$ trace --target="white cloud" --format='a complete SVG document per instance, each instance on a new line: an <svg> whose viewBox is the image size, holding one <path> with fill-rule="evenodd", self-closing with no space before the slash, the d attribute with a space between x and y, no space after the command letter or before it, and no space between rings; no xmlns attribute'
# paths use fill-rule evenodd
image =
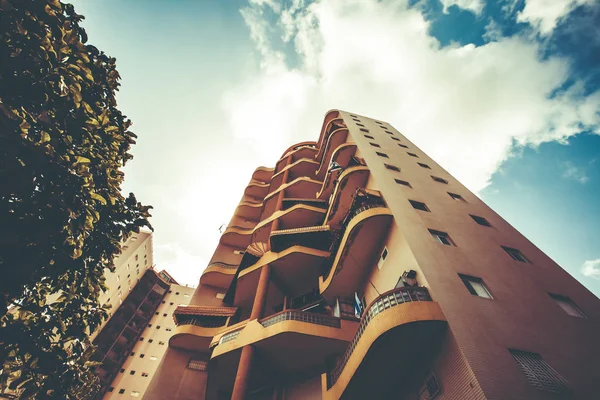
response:
<svg viewBox="0 0 600 400"><path fill-rule="evenodd" d="M299 63L293 68L286 65L284 58L261 58L261 67L225 96L224 107L231 117L231 126L237 138L253 138L255 147L261 150L272 165L289 143L307 140L316 140L324 112L332 108L344 109L388 121L471 189L477 192L488 184L491 175L506 158L514 139L521 144L538 144L546 141L563 140L585 129L597 132L599 123L600 94L583 97L579 85L550 99L551 94L569 77L568 61L557 57L539 59L540 45L523 37L501 37L482 46L464 45L441 48L437 40L429 35L429 25L418 8L410 8L402 1L331 0L318 1L303 9L281 10L284 20L276 21L286 34L281 37L294 43ZM258 47L267 46L269 52L281 51L267 36L255 38ZM272 21L253 19L251 24L273 26ZM244 12L262 13L252 3ZM262 30L254 26L253 33Z"/></svg>
<svg viewBox="0 0 600 400"><path fill-rule="evenodd" d="M596 260L591 260L585 261L581 268L582 274L587 277L595 278L600 280L600 259L594 259Z"/></svg>
<svg viewBox="0 0 600 400"><path fill-rule="evenodd" d="M574 180L582 184L588 183L589 179L584 169L577 167L571 162L566 162L562 164L564 169L562 176L565 178Z"/></svg>
<svg viewBox="0 0 600 400"><path fill-rule="evenodd" d="M475 15L480 15L484 7L484 3L483 0L440 0L444 8L444 12L446 13L449 7L455 5L460 8L472 11Z"/></svg>
<svg viewBox="0 0 600 400"><path fill-rule="evenodd" d="M525 6L523 10L516 15L519 22L525 22L530 24L539 31L540 35L547 35L552 32L560 20L570 13L575 8L583 4L592 4L593 0L526 0Z"/></svg>

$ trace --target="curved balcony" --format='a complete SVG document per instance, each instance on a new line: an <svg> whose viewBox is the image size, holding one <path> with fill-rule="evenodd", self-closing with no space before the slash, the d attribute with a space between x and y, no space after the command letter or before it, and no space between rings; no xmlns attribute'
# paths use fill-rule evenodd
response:
<svg viewBox="0 0 600 400"><path fill-rule="evenodd" d="M237 226L228 226L221 236L220 241L221 244L229 246L236 248L246 248L251 242L251 238L255 228L248 228Z"/></svg>
<svg viewBox="0 0 600 400"><path fill-rule="evenodd" d="M231 264L220 262L211 262L203 272L200 278L200 284L224 288L228 287L236 272L239 264Z"/></svg>
<svg viewBox="0 0 600 400"><path fill-rule="evenodd" d="M285 198L299 198L314 199L317 190L322 184L321 182L305 177L300 177L290 182L283 184L276 190L268 194L265 198L262 213L263 218L270 216L276 210L278 194L284 190Z"/></svg>
<svg viewBox="0 0 600 400"><path fill-rule="evenodd" d="M336 148L346 140L348 133L348 129L342 118L338 118L331 121L327 129L327 135L324 139L324 141L314 159L320 163L322 169L325 162L325 168L326 168L332 153Z"/></svg>
<svg viewBox="0 0 600 400"><path fill-rule="evenodd" d="M260 218L260 214L263 206L263 201L241 201L236 209L234 214L236 215L252 221L256 221Z"/></svg>
<svg viewBox="0 0 600 400"><path fill-rule="evenodd" d="M177 348L195 351L205 351L209 349L212 338L225 328L229 321L237 312L237 308L231 307L205 306L178 306L174 313L174 317L176 325L175 332L169 341L169 345Z"/></svg>
<svg viewBox="0 0 600 400"><path fill-rule="evenodd" d="M338 148L345 143L348 136L348 130L346 127L342 127L335 130L329 135L322 159L320 160L320 164L319 168L316 173L317 179L322 181L326 174L330 165L334 153Z"/></svg>
<svg viewBox="0 0 600 400"><path fill-rule="evenodd" d="M325 220L328 224L335 228L339 227L344 217L348 211L358 189L364 188L370 172L367 166L355 166L346 169L340 174L337 185L333 193L333 199L330 205L327 216Z"/></svg>
<svg viewBox="0 0 600 400"><path fill-rule="evenodd" d="M256 198L264 198L269 191L270 183L256 180L252 179L244 191L245 195Z"/></svg>
<svg viewBox="0 0 600 400"><path fill-rule="evenodd" d="M288 148L283 154L280 158L281 159L282 159L295 152L303 148L312 148L315 152L317 149L317 142L311 141L305 141L293 145Z"/></svg>
<svg viewBox="0 0 600 400"><path fill-rule="evenodd" d="M317 144L317 146L320 150L322 148L326 140L326 137L329 132L330 123L336 119L342 119L339 110L329 110L325 115Z"/></svg>
<svg viewBox="0 0 600 400"><path fill-rule="evenodd" d="M274 221L278 219L278 225L280 229L294 229L322 224L325 217L325 210L320 208L302 204L297 204L287 209L276 211L269 217L260 222L255 228L252 240L254 242L267 242L271 234L271 227Z"/></svg>
<svg viewBox="0 0 600 400"><path fill-rule="evenodd" d="M374 259L379 253L382 241L387 235L389 226L393 219L392 212L383 204L373 204L360 207L347 216L345 229L331 267L326 275L319 278L319 289L323 296L331 302L338 296L345 297L352 296L364 282L373 265Z"/></svg>
<svg viewBox="0 0 600 400"><path fill-rule="evenodd" d="M267 167L261 166L257 168L256 168L252 175L252 179L264 182L268 182L271 178L274 172L274 168L269 168Z"/></svg>
<svg viewBox="0 0 600 400"><path fill-rule="evenodd" d="M232 371L236 371L239 361L242 347L251 344L260 356L263 367L276 372L279 377L292 379L307 372L325 370L324 359L343 352L354 334L359 322L343 320L331 316L292 310L287 310L262 319L247 322L243 329L230 332L228 336L223 335L214 347L211 358L211 369L214 365L214 370L209 372L210 390L229 392L233 386ZM212 394L207 389L207 399Z"/></svg>
<svg viewBox="0 0 600 400"><path fill-rule="evenodd" d="M355 143L344 143L335 150L332 156L332 161L338 164L339 168L333 168L330 166L324 178L323 184L320 191L317 194L317 199L328 199L334 189L335 183L338 179L340 175L351 163L357 147Z"/></svg>
<svg viewBox="0 0 600 400"><path fill-rule="evenodd" d="M309 291L317 285L317 278L322 271L323 266L330 255L330 252L296 245L287 248L281 252L267 251L253 264L238 273L233 303L236 306L247 309L252 307L261 269L264 265L270 264L271 273L278 277L278 283L293 293L304 293ZM269 285L270 290L275 290L275 285Z"/></svg>
<svg viewBox="0 0 600 400"><path fill-rule="evenodd" d="M447 325L446 320L438 304L432 301L427 289L416 287L402 287L387 292L378 297L365 311L355 335L343 355L326 376L323 399L394 398L393 393L397 393L398 388L419 380L428 370Z"/></svg>
<svg viewBox="0 0 600 400"><path fill-rule="evenodd" d="M284 167L283 169L273 176L271 180L270 191L276 190L285 182L283 181L286 171L288 171L288 181L292 181L299 177L305 176L307 177L314 176L316 171L320 164L311 157L304 157Z"/></svg>

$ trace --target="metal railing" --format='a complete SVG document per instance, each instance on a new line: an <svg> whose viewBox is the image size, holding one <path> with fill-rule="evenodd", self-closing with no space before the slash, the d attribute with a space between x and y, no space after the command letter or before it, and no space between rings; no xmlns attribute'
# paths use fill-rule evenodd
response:
<svg viewBox="0 0 600 400"><path fill-rule="evenodd" d="M211 262L207 267L207 268L212 267L218 267L228 269L237 269L239 265L240 264L231 264L220 262Z"/></svg>
<svg viewBox="0 0 600 400"><path fill-rule="evenodd" d="M260 322L263 327L267 327L285 321L297 321L337 328L341 327L340 319L332 316L307 312L292 310L286 310L261 320Z"/></svg>
<svg viewBox="0 0 600 400"><path fill-rule="evenodd" d="M196 317L187 318L183 315L178 315L178 321L177 326L188 325L192 325L201 327L206 328L215 328L222 327L226 326L227 321L227 317L214 317L209 319Z"/></svg>
<svg viewBox="0 0 600 400"><path fill-rule="evenodd" d="M327 377L328 385L328 389L334 385L339 377L356 347L368 325L374 317L385 310L407 302L422 301L432 301L427 288L423 287L401 287L385 293L375 300L364 313L354 337L350 343L344 354L333 369L329 372Z"/></svg>
<svg viewBox="0 0 600 400"><path fill-rule="evenodd" d="M243 328L241 328L237 330L232 332L229 332L225 334L220 338L219 343L220 344L236 339L237 337L240 333Z"/></svg>

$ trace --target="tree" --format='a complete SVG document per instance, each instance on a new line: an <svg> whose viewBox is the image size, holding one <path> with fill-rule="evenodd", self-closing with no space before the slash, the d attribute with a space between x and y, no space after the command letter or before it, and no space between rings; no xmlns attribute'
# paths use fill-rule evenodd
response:
<svg viewBox="0 0 600 400"><path fill-rule="evenodd" d="M88 337L107 316L107 311L99 302L99 294L105 289L104 268L112 268L114 256L120 253L120 243L143 226L149 226L150 208L139 203L132 193L127 198L121 194L122 168L132 156L129 152L137 137L129 129L131 122L118 110L115 98L120 78L113 59L87 43L87 34L79 25L83 17L76 13L73 6L56 0L0 0L0 359L0 392L8 388L20 398L82 398L82 391L91 392L97 384L93 371L95 363L89 361L93 350Z"/></svg>

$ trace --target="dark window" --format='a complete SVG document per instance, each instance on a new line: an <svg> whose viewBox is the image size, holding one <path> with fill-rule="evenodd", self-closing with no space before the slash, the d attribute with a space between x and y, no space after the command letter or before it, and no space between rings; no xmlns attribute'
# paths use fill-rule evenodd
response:
<svg viewBox="0 0 600 400"><path fill-rule="evenodd" d="M517 261L522 262L528 263L529 262L527 258L517 249L512 248L504 246L501 246L510 257Z"/></svg>
<svg viewBox="0 0 600 400"><path fill-rule="evenodd" d="M143 341L145 339L142 337L138 340Z"/></svg>
<svg viewBox="0 0 600 400"><path fill-rule="evenodd" d="M162 327L160 326L155 327L158 329L159 329Z"/></svg>
<svg viewBox="0 0 600 400"><path fill-rule="evenodd" d="M163 317L166 317L167 315L167 313L165 313L164 312Z"/></svg>
<svg viewBox="0 0 600 400"><path fill-rule="evenodd" d="M416 153L407 152L408 155L414 157L418 158L418 155L414 154Z"/></svg>
<svg viewBox="0 0 600 400"><path fill-rule="evenodd" d="M364 127L364 125L360 123L356 123L357 126Z"/></svg>
<svg viewBox="0 0 600 400"><path fill-rule="evenodd" d="M423 168L427 169L431 169L427 164L421 163L420 162L417 164Z"/></svg>
<svg viewBox="0 0 600 400"><path fill-rule="evenodd" d="M153 339L149 339L148 342L148 343L152 343L153 341Z"/></svg>
<svg viewBox="0 0 600 400"><path fill-rule="evenodd" d="M125 391L125 389L120 389L119 392L119 394L123 394Z"/></svg>
<svg viewBox="0 0 600 400"><path fill-rule="evenodd" d="M427 204L417 201L413 200L409 200L410 203L415 209L424 211L429 212L431 212L430 211L426 205Z"/></svg>
<svg viewBox="0 0 600 400"><path fill-rule="evenodd" d="M403 180L397 179L395 179L395 182L401 185L408 186L406 187L412 188L412 187L409 182Z"/></svg>
<svg viewBox="0 0 600 400"><path fill-rule="evenodd" d="M170 302L171 307L173 305L175 304L172 302Z"/></svg>
<svg viewBox="0 0 600 400"><path fill-rule="evenodd" d="M142 372L141 375L143 377L147 377L150 375L146 372Z"/></svg>
<svg viewBox="0 0 600 400"><path fill-rule="evenodd" d="M387 131L384 131L388 134L393 135L393 132L385 130Z"/></svg>
<svg viewBox="0 0 600 400"><path fill-rule="evenodd" d="M354 118L358 118L356 115L352 114L349 115Z"/></svg>
<svg viewBox="0 0 600 400"><path fill-rule="evenodd" d="M130 373L130 375L133 375L137 372L135 370L131 370Z"/></svg>
<svg viewBox="0 0 600 400"><path fill-rule="evenodd" d="M389 129L385 126L381 126L382 129L386 130ZM386 132L388 132L387 130Z"/></svg>
<svg viewBox="0 0 600 400"><path fill-rule="evenodd" d="M375 121L377 124L382 125L383 125L383 123L379 121Z"/></svg>
<svg viewBox="0 0 600 400"><path fill-rule="evenodd" d="M431 175L431 177L434 181L445 184L448 184L448 181L442 178Z"/></svg>
<svg viewBox="0 0 600 400"><path fill-rule="evenodd" d="M436 377L433 373L428 379L425 384L429 400L430 399L432 399L437 396L440 392L441 391L439 383Z"/></svg>
<svg viewBox="0 0 600 400"><path fill-rule="evenodd" d="M390 157L387 154L379 152L376 152L377 155L381 157L388 158Z"/></svg>
<svg viewBox="0 0 600 400"><path fill-rule="evenodd" d="M480 225L484 226L491 227L491 225L486 219L482 217L469 214L474 221Z"/></svg>
<svg viewBox="0 0 600 400"><path fill-rule="evenodd" d="M163 345L166 343L163 341L159 341L159 345Z"/></svg>
<svg viewBox="0 0 600 400"><path fill-rule="evenodd" d="M113 392L114 388L115 387L109 387L108 392Z"/></svg>
<svg viewBox="0 0 600 400"><path fill-rule="evenodd" d="M452 240L447 233L435 230L429 229L429 231L433 238L440 243L445 245L452 246L456 246Z"/></svg>
<svg viewBox="0 0 600 400"><path fill-rule="evenodd" d="M371 142L369 142L370 145L374 147L379 148L381 147L379 144Z"/></svg>
<svg viewBox="0 0 600 400"><path fill-rule="evenodd" d="M207 369L207 362L202 360L192 358L188 361L187 368L190 369L200 371L206 371Z"/></svg>
<svg viewBox="0 0 600 400"><path fill-rule="evenodd" d="M144 358L145 356L145 354L140 354L140 358Z"/></svg>
<svg viewBox="0 0 600 400"><path fill-rule="evenodd" d="M159 312L155 312L155 315L159 315Z"/></svg>
<svg viewBox="0 0 600 400"><path fill-rule="evenodd" d="M570 298L565 296L554 294L549 293L549 296L569 315L582 318L586 317L585 315Z"/></svg>
<svg viewBox="0 0 600 400"><path fill-rule="evenodd" d="M392 136L391 138L393 139L391 140L400 141L400 139L396 137Z"/></svg>
<svg viewBox="0 0 600 400"><path fill-rule="evenodd" d="M149 322L148 327L152 327L152 324L150 323ZM158 315L158 314L159 313L155 314Z"/></svg>
<svg viewBox="0 0 600 400"><path fill-rule="evenodd" d="M449 196L453 199L459 201L466 202L462 196L461 195L449 192L448 191Z"/></svg>
<svg viewBox="0 0 600 400"><path fill-rule="evenodd" d="M544 360L540 354L518 350L510 349L508 350L519 366L521 370L530 384L538 389L556 393L568 393L570 390L566 380L548 364Z"/></svg>
<svg viewBox="0 0 600 400"><path fill-rule="evenodd" d="M395 171L400 172L400 169L397 167L393 165L387 164L385 163L384 165L387 169Z"/></svg>
<svg viewBox="0 0 600 400"><path fill-rule="evenodd" d="M374 137L370 135L366 135L366 133L364 136L369 139L375 140L374 139Z"/></svg>
<svg viewBox="0 0 600 400"><path fill-rule="evenodd" d="M120 373L124 373L125 371L125 369L120 369Z"/></svg>
<svg viewBox="0 0 600 400"><path fill-rule="evenodd" d="M403 144L399 143L398 142L398 146L403 147L401 148L406 148L406 149L409 147Z"/></svg>
<svg viewBox="0 0 600 400"><path fill-rule="evenodd" d="M131 352L130 356L134 356L135 354L135 352Z"/></svg>
<svg viewBox="0 0 600 400"><path fill-rule="evenodd" d="M468 290L471 294L477 296L491 299L493 298L489 290L481 278L474 277L466 275L460 274L458 275Z"/></svg>
<svg viewBox="0 0 600 400"><path fill-rule="evenodd" d="M360 128L360 131L365 132L367 132L368 134L369 130L365 128Z"/></svg>
<svg viewBox="0 0 600 400"><path fill-rule="evenodd" d="M169 290L168 293L172 293L172 290Z"/></svg>

